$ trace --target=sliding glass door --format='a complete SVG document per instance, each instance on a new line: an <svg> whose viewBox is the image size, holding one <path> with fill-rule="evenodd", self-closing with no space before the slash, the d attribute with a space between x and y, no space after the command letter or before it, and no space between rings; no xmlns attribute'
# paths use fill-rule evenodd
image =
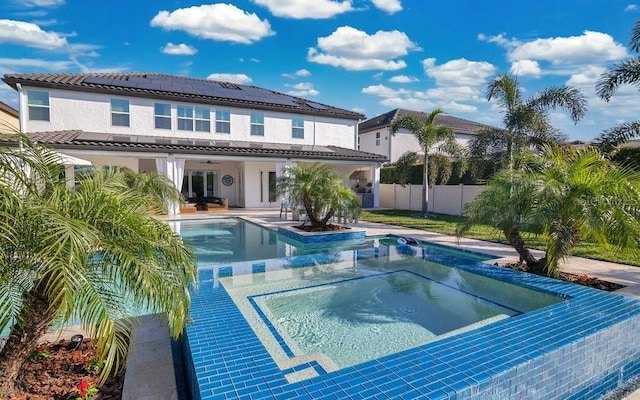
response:
<svg viewBox="0 0 640 400"><path fill-rule="evenodd" d="M219 171L213 171L209 170L205 171L201 170L185 170L183 185L181 192L186 198L197 197L219 197Z"/></svg>

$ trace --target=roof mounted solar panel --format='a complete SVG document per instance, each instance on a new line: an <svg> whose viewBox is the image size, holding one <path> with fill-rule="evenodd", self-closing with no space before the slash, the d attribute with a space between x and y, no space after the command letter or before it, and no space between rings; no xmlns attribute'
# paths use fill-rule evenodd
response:
<svg viewBox="0 0 640 400"><path fill-rule="evenodd" d="M319 110L325 110L328 108L323 105L315 102L306 101L306 104L312 108Z"/></svg>

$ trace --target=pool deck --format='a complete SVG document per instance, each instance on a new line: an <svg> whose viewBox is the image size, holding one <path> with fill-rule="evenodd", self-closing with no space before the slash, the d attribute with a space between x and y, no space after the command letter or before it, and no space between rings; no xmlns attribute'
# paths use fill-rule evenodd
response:
<svg viewBox="0 0 640 400"><path fill-rule="evenodd" d="M390 225L361 221L356 224L343 224L367 230L367 236L386 235L390 234L400 236L411 237L417 239L492 255L497 259L490 261L501 264L518 261L518 255L512 247L502 244L471 239L457 237ZM576 274L585 274L605 280L625 285L625 288L616 292L633 297L640 297L640 268L631 266L576 257L569 257L561 268L563 271ZM213 215L206 213L199 213L187 215L184 219L198 219L216 217L241 217L259 224L276 230L279 226L296 224L299 222L280 218L279 210L232 209L226 212L220 212ZM135 369L140 372L140 376L128 368L127 375L127 381L151 383L149 370L154 366L163 365L162 361L154 359L150 365L139 364ZM155 376L152 385L166 388L168 392L166 398L175 399L175 383L168 373L165 377ZM158 343L166 343L166 332L153 328L153 336L157 336ZM640 389L624 398L626 400L640 400ZM171 350L167 347L165 365L172 364ZM124 399L133 399L132 393L125 393ZM542 252L534 250L534 256L541 256ZM150 337L146 337L145 344L154 340Z"/></svg>

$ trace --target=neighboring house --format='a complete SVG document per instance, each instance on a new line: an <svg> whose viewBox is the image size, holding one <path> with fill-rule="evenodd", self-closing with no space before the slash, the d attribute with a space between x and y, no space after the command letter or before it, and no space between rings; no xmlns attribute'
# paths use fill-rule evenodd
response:
<svg viewBox="0 0 640 400"><path fill-rule="evenodd" d="M17 131L19 128L19 115L18 111L9 105L1 101L0 102L0 132L6 132Z"/></svg>
<svg viewBox="0 0 640 400"><path fill-rule="evenodd" d="M414 135L406 129L399 130L394 137L391 133L391 126L396 119L403 115L416 115L422 119L427 117L429 113L400 109L395 109L367 120L360 123L358 130L359 136L358 149L362 151L379 154L387 157L390 163L395 163L406 151L414 151L421 154L423 153L420 145ZM455 131L457 142L465 147L467 143L481 129L488 126L482 124L440 113L436 118L436 124L449 126Z"/></svg>
<svg viewBox="0 0 640 400"><path fill-rule="evenodd" d="M112 165L127 166L139 172L164 172L187 197L210 196L226 198L230 206L245 207L274 207L280 204L275 193L275 182L286 166L299 161L328 163L347 180L354 171L363 171L376 189L379 182L379 167L386 157L356 150L358 121L364 117L358 113L253 86L161 74L123 73L90 73L68 74L43 73L39 74L6 74L2 80L18 92L21 130L35 140L46 143L65 154L91 161L96 167ZM374 206L380 204L376 192Z"/></svg>

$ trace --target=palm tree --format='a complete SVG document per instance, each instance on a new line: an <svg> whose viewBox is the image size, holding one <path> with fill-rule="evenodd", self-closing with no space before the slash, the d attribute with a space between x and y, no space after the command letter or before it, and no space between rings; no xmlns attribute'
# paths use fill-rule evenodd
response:
<svg viewBox="0 0 640 400"><path fill-rule="evenodd" d="M469 142L469 152L472 160L483 160L489 157L504 168L511 170L523 163L527 156L527 150L533 147L539 147L545 144L562 142L564 138L558 131L552 128L548 121L548 111L552 109L563 109L569 112L572 121L576 123L585 115L587 102L585 96L577 89L568 86L552 87L548 88L526 100L522 99L522 90L517 80L508 74L503 74L489 83L486 96L488 100L495 100L502 109L504 128L488 128L481 130L477 136Z"/></svg>
<svg viewBox="0 0 640 400"><path fill-rule="evenodd" d="M120 368L126 358L131 325L121 318L128 317L130 308L144 308L151 313L165 313L171 334L177 338L184 329L190 304L190 287L197 281L197 267L194 257L179 237L174 234L167 224L151 215L150 210L162 206L158 197L131 188L131 183L120 170L98 171L83 176L73 189L66 188L55 154L19 135L20 149L0 148L0 330L10 328L10 335L0 354L0 393L8 394L17 389L19 375L27 357L40 338L54 323L80 322L91 338L97 339L97 356L106 361L101 376L103 380Z"/></svg>
<svg viewBox="0 0 640 400"><path fill-rule="evenodd" d="M461 153L461 149L456 140L455 132L450 127L442 125L436 125L436 117L444 111L440 107L429 113L424 120L414 114L406 114L399 117L392 123L391 130L391 134L394 135L401 129L405 129L412 133L418 141L424 154L422 159L424 169L422 191L422 205L421 214L424 218L428 216L428 211L429 153L435 145L441 143L437 150L456 155Z"/></svg>
<svg viewBox="0 0 640 400"><path fill-rule="evenodd" d="M510 244L514 247L531 272L556 277L559 272L558 262L569 255L579 240L588 239L601 243L616 246L621 250L639 251L640 246L640 173L617 165L606 158L596 148L574 149L562 149L557 146L544 147L541 155L535 157L532 164L523 171L502 170L491 179L486 190L466 207L467 221L458 227L458 235L462 234L475 224L486 224L501 230ZM526 245L523 231L542 235L546 242L545 256L539 260L535 258Z"/></svg>
<svg viewBox="0 0 640 400"><path fill-rule="evenodd" d="M625 59L608 71L602 74L596 85L597 94L604 100L608 102L618 88L622 85L631 85L640 86L640 56L636 56ZM626 142L635 137L640 137L640 121L626 122L602 132L598 138L597 142L604 152L611 152L618 146ZM632 36L630 44L633 51L640 52L640 21L637 20L632 31Z"/></svg>
<svg viewBox="0 0 640 400"><path fill-rule="evenodd" d="M277 184L277 192L291 200L294 205L303 206L310 222L312 227L319 230L327 230L328 221L337 213L342 213L357 216L360 210L358 198L352 190L344 184L343 177L333 172L330 166L319 163L309 165L300 163L287 171Z"/></svg>

